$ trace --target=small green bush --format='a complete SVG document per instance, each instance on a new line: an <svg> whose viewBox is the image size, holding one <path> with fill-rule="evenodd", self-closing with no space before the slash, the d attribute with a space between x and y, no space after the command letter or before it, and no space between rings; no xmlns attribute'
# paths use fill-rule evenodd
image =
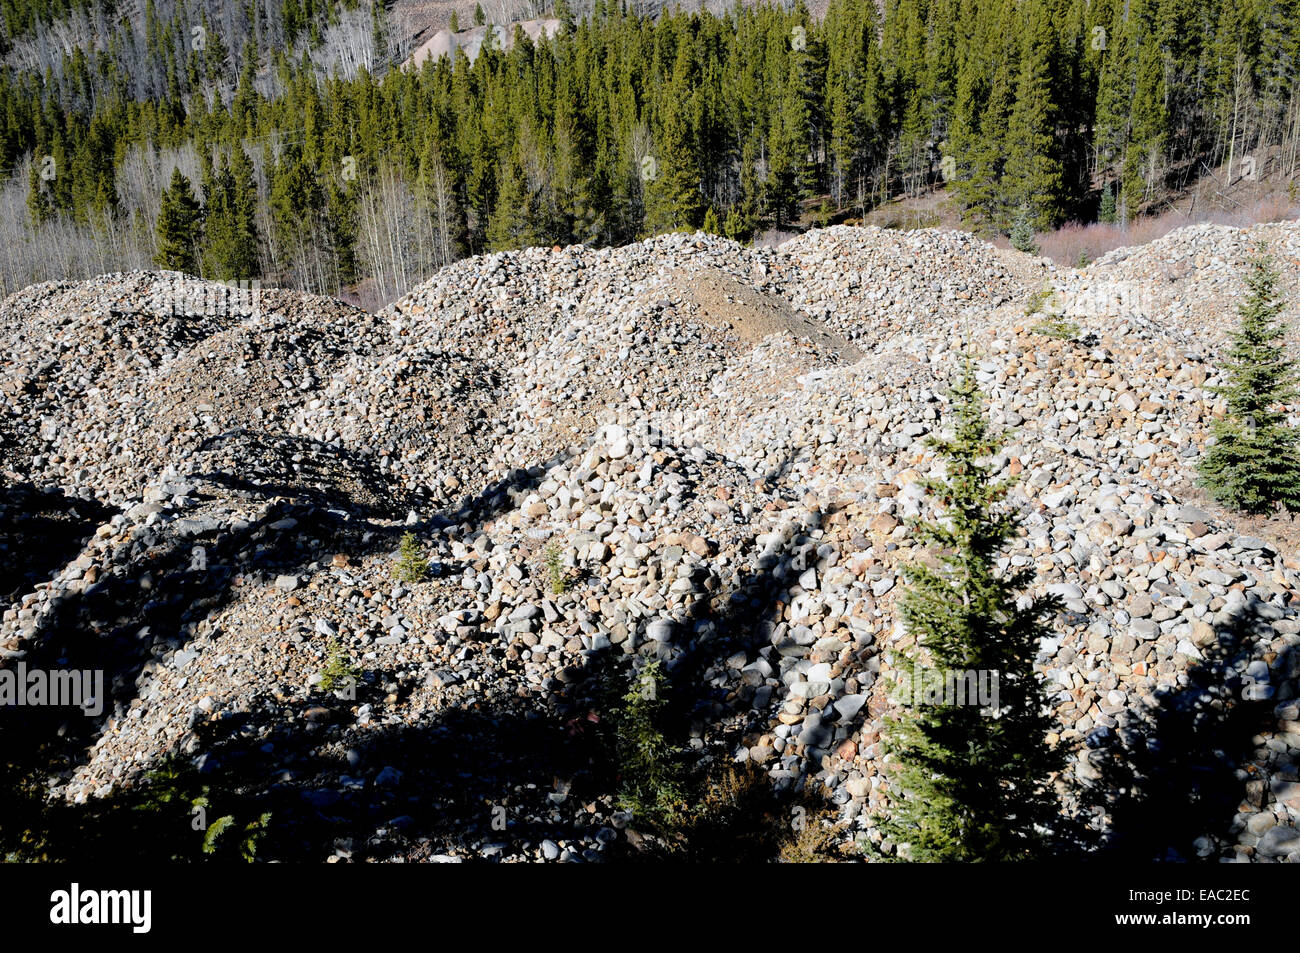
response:
<svg viewBox="0 0 1300 953"><path fill-rule="evenodd" d="M1199 466L1203 484L1220 504L1248 513L1268 513L1278 508L1300 512L1300 430L1289 425L1284 407L1300 394L1300 376L1286 347L1287 323L1283 316L1287 301L1278 286L1281 279L1276 262L1261 246L1251 260L1245 279L1248 295L1238 303L1239 324L1232 333L1222 362L1223 382L1214 392L1227 402L1227 413L1213 424L1214 444L1208 448Z"/></svg>
<svg viewBox="0 0 1300 953"><path fill-rule="evenodd" d="M414 533L407 531L400 540L394 575L399 581L410 584L422 582L428 574L428 558Z"/></svg>
<svg viewBox="0 0 1300 953"><path fill-rule="evenodd" d="M1031 316L1042 311L1047 302L1053 297L1054 290L1050 285L1039 289L1031 293L1026 301L1025 312L1026 316Z"/></svg>
<svg viewBox="0 0 1300 953"><path fill-rule="evenodd" d="M1072 340L1078 338L1081 333L1081 327L1076 323L1066 319L1060 315L1052 315L1035 325L1032 330L1036 333L1059 340Z"/></svg>
<svg viewBox="0 0 1300 953"><path fill-rule="evenodd" d="M1034 230L1027 216L1022 214L1013 224L1009 236L1010 244L1017 250L1029 254L1036 255L1040 249L1034 239Z"/></svg>
<svg viewBox="0 0 1300 953"><path fill-rule="evenodd" d="M1115 193L1111 186L1108 184L1103 186L1099 210L1098 221L1107 224L1115 224L1118 220L1118 215L1116 197Z"/></svg>
<svg viewBox="0 0 1300 953"><path fill-rule="evenodd" d="M564 567L562 554L559 546L553 543L546 547L543 557L550 588L553 594L558 595L567 591L569 587L569 581Z"/></svg>
<svg viewBox="0 0 1300 953"><path fill-rule="evenodd" d="M271 813L263 813L256 819L244 825L241 831L235 817L226 814L209 824L204 834L202 845L203 853L209 855L235 853L247 863L255 862L259 844L264 837L271 820ZM194 802L195 807L207 807L207 797L201 797ZM238 832L229 836L224 836L231 830Z"/></svg>
<svg viewBox="0 0 1300 953"><path fill-rule="evenodd" d="M29 789L24 778L12 778L0 764L0 782L21 781L20 786L10 786L0 791L0 858L7 862L52 862L91 858L101 860L126 858L151 862L222 860L254 861L271 831L272 813L261 811L243 789L221 776L203 777L191 763L176 755L169 755L137 781L80 805L47 799L41 789ZM221 807L221 814L209 821L215 805Z"/></svg>
<svg viewBox="0 0 1300 953"><path fill-rule="evenodd" d="M762 767L708 758L693 760L686 747L675 744L664 735L664 727L673 723L667 716L671 699L666 697L667 680L658 661L652 660L631 678L625 694L608 700L613 747L611 753L618 780L618 806L632 813L637 838L628 841L643 858L695 862L778 861L793 862L838 859L834 843L843 830L836 822L833 806L811 793L778 792Z"/></svg>
<svg viewBox="0 0 1300 953"><path fill-rule="evenodd" d="M658 715L665 703L664 694L666 679L657 660L648 662L633 678L619 708L615 713L616 746L620 781L619 803L621 808L659 828L665 828L686 807L679 750L668 742L658 725Z"/></svg>
<svg viewBox="0 0 1300 953"><path fill-rule="evenodd" d="M359 672L353 665L350 657L336 639L331 639L327 646L327 659L326 666L322 671L319 686L324 692L331 692L341 685L346 684L355 685Z"/></svg>
<svg viewBox="0 0 1300 953"><path fill-rule="evenodd" d="M145 776L142 800L133 807L133 811L148 814L173 814L178 806L188 804L191 817L201 811L204 816L212 808L214 795L209 785L201 783L193 767L177 759L169 758ZM271 813L263 813L241 826L235 815L222 815L198 828L203 832L200 847L202 855L225 857L238 857L245 862L254 863L261 842L267 835L272 817ZM231 800L229 792L221 792L214 797L223 802ZM182 854L173 859L184 859Z"/></svg>

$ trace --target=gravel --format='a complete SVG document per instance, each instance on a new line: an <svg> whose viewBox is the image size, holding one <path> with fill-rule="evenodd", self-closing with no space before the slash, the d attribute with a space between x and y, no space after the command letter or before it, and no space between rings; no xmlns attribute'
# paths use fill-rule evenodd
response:
<svg viewBox="0 0 1300 953"><path fill-rule="evenodd" d="M305 817L348 818L351 847L319 843L319 859L598 861L628 846L627 819L585 760L610 683L634 657L653 656L692 681L691 745L697 758L755 764L776 787L820 790L845 821L842 840L879 839L872 813L889 801L879 744L893 684L902 567L921 557L906 519L933 514L921 481L939 474L926 438L946 425L946 390L964 346L974 351L994 422L1013 431L999 459L1024 526L1008 565L1035 569L1032 594L1058 594L1064 605L1038 659L1073 767L1059 783L1072 812L1103 756L1161 711L1267 707L1237 764L1242 799L1228 831L1197 830L1166 847L1219 860L1298 861L1300 559L1273 523L1242 524L1195 489L1195 463L1223 406L1211 391L1244 256L1258 238L1270 240L1294 306L1300 263L1300 225L1286 222L1243 231L1198 225L1072 271L956 233L834 227L760 250L702 234L664 236L619 249L533 249L459 261L374 316L332 300L266 289L254 306L174 314L177 285L211 302L214 288L161 272L34 286L0 303L0 468L6 480L0 553L30 561L40 534L19 519L37 499L56 513L60 543L34 570L4 577L12 594L0 622L0 658L107 664L112 703L49 792L73 803L131 785L165 752L208 756L208 770L245 762ZM1053 287L1081 335L1062 341L1036 333L1025 302L1040 287ZM394 581L397 541L409 528L427 549L431 572L419 583ZM361 672L351 690L320 691L331 640L342 646ZM1225 638L1245 613L1256 629L1244 645ZM1094 810L1085 820L1104 831L1114 818Z"/></svg>

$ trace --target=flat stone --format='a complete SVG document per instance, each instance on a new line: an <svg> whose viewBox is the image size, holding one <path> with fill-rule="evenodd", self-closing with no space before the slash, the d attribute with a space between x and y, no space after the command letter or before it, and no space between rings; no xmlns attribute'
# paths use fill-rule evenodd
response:
<svg viewBox="0 0 1300 953"><path fill-rule="evenodd" d="M838 715L841 722L848 722L854 719L867 701L867 696L863 694L847 694L834 701L833 706Z"/></svg>
<svg viewBox="0 0 1300 953"><path fill-rule="evenodd" d="M1159 636L1160 632L1159 626L1155 622L1148 619L1135 619L1131 624L1131 631L1139 640L1148 641L1154 640Z"/></svg>
<svg viewBox="0 0 1300 953"><path fill-rule="evenodd" d="M646 626L645 635L648 640L659 642L672 642L676 623L668 619L658 619L651 622Z"/></svg>
<svg viewBox="0 0 1300 953"><path fill-rule="evenodd" d="M1284 857L1293 851L1300 850L1300 831L1293 827L1285 826L1276 826L1269 830L1261 837L1256 850L1268 857Z"/></svg>
<svg viewBox="0 0 1300 953"><path fill-rule="evenodd" d="M1154 605L1150 597L1144 594L1136 594L1128 601L1127 610L1134 619L1143 619L1151 616L1154 609Z"/></svg>

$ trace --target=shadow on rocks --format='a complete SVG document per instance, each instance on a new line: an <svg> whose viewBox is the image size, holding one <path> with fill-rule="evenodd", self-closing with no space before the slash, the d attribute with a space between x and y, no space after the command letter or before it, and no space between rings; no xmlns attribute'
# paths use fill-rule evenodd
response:
<svg viewBox="0 0 1300 953"><path fill-rule="evenodd" d="M211 859L191 826L191 806L201 797L216 817L232 817L238 825L272 813L261 856L322 860L337 843L353 843L362 855L382 855L393 846L375 842L374 831L385 824L406 852L418 857L421 839L471 840L480 829L494 833L500 806L510 837L571 839L571 823L546 806L612 789L612 781L583 786L584 776L601 772L600 740L569 712L592 708L583 688L608 681L577 679L548 703L496 707L480 702L469 708L436 712L412 725L378 727L332 760L313 753L356 702L319 697L301 702L263 699L245 711L221 711L218 718L196 724L175 751L159 753L153 764L132 778L121 778L111 794L73 805L47 792L88 760L97 739L129 716L150 665L164 665L202 631L208 616L229 602L236 579L301 573L327 553L391 549L394 537L409 527L370 523L371 501L347 492L359 485L380 494L388 484L366 466L351 465L347 485L321 485L319 469L303 475L303 454L337 458L332 449L286 437L241 439L237 449L256 477L233 477L226 466L188 477L199 505L215 497L275 498L257 521L223 521L194 513L141 531L121 548L125 568L60 591L24 639L21 660L28 670L103 671L106 697L102 715L45 705L0 708L0 854L51 859L67 857ZM467 516L486 521L544 478L550 466L517 471L469 500L452 518L440 513L414 529L450 526ZM54 569L65 564L107 512L95 511L48 561ZM390 674L372 671L360 689L378 700ZM521 823L511 801L531 798L530 816L547 820ZM268 461L293 482L267 480ZM193 564L196 546L204 551L202 568Z"/></svg>
<svg viewBox="0 0 1300 953"><path fill-rule="evenodd" d="M0 823L12 833L29 791L68 777L88 759L96 739L130 716L142 678L152 666L165 665L201 631L207 617L230 600L235 579L258 573L271 575L300 571L322 551L339 550L365 531L363 522L313 506L276 503L257 521L231 523L187 517L140 530L132 541L120 544L122 572L108 571L97 578L81 580L57 593L24 639L17 657L8 660L6 668L22 663L28 672L72 671L102 673L105 697L98 713L51 705L6 706L0 709L0 748L4 776L0 797L17 800L1 806ZM196 546L204 552L202 564L195 564Z"/></svg>
<svg viewBox="0 0 1300 953"><path fill-rule="evenodd" d="M1201 649L1203 661L1187 669L1185 684L1156 692L1144 713L1128 709L1114 729L1097 729L1087 737L1089 769L1083 799L1095 816L1106 815L1111 820L1098 859L1149 862L1213 859L1237 842L1236 814L1244 803L1258 807L1270 781L1275 752L1261 752L1253 738L1277 727L1277 699L1296 697L1294 648L1274 656L1267 644L1274 634L1272 622L1295 613L1252 597L1218 613L1215 641ZM1295 768L1282 766L1276 775L1294 777Z"/></svg>
<svg viewBox="0 0 1300 953"><path fill-rule="evenodd" d="M867 714L865 704L846 716L834 705L838 698L810 699L800 728L791 731L779 766L735 762L734 752L770 731L772 719L792 695L779 662L784 657L807 661L816 650L794 638L794 625L785 618L791 588L815 558L804 556L809 526L798 523L790 532L770 541L732 583L696 605L688 634L683 632L670 643L646 642L639 646L640 654L662 658L669 681L662 721L666 737L689 751L690 797L700 808L701 821L690 826L681 855L697 861L770 860L794 848L795 819L812 826L849 799L833 769L824 768L823 758L860 726ZM856 643L849 629L839 632L859 654L858 678L870 679L865 662L875 648ZM745 676L744 668L764 659L778 685ZM800 859L811 860L818 851L811 849Z"/></svg>
<svg viewBox="0 0 1300 953"><path fill-rule="evenodd" d="M282 434L257 434L243 427L205 440L197 452L199 462L186 479L211 486L228 495L251 499L282 498L299 503L344 510L368 517L401 518L413 507L422 508L427 503L421 494L403 487L380 468L377 456L369 450L355 451L316 439Z"/></svg>
<svg viewBox="0 0 1300 953"><path fill-rule="evenodd" d="M99 669L106 671L110 700L100 719L45 707L0 711L5 848L51 857L239 860L238 847L205 852L192 809L201 802L210 821L229 819L228 845L256 836L259 858L321 861L336 851L353 859L426 858L438 845L455 844L487 858L522 842L577 841L598 835L583 823L590 813L573 807L598 802L612 812L621 781L611 742L611 713L631 682L635 656L663 656L671 682L663 730L687 754L696 779L730 760L730 751L745 733L762 729L787 695L784 684L754 711L757 687L744 682L731 662L740 653L751 663L772 640L799 546L807 541L798 531L777 540L734 585L695 605L691 636L651 642L642 624L631 651L597 650L529 698L480 698L458 708L422 711L412 721L384 722L389 693L405 691L397 672L365 671L354 699L316 693L306 698L255 697L245 709L192 720L189 733L172 752L159 752L151 770L118 785L111 794L76 805L44 798L49 779L67 778L88 757L97 738L129 715L142 674L186 646L207 615L230 600L236 575L297 573L326 553L386 545L405 527L377 527L309 494L297 502L273 502L260 520L242 526L166 523L130 555L132 571L62 595L40 624L25 660L29 667ZM767 785L741 791L711 827L710 842L696 850L716 859L744 855L758 824L769 823L811 784L810 762L801 758L784 769L778 796ZM462 504L411 529L483 524L543 480L560 458L545 466L518 470ZM818 748L843 728L829 702L820 716L827 733L807 740ZM343 733L361 703L373 706L374 720L368 730ZM706 725L722 727L722 744L690 746ZM614 858L636 853L612 832L600 831ZM226 478L225 486L262 496L269 485ZM192 547L200 543L208 555L204 572L191 570ZM507 645L492 650L509 665Z"/></svg>
<svg viewBox="0 0 1300 953"><path fill-rule="evenodd" d="M79 552L98 527L112 516L115 510L99 501L68 496L56 489L41 491L31 484L2 481L0 485L0 602L10 603L39 583L47 581Z"/></svg>

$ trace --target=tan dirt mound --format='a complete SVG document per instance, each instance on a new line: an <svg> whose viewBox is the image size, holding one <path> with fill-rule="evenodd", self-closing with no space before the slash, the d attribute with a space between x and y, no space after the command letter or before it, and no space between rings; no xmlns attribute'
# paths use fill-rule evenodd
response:
<svg viewBox="0 0 1300 953"><path fill-rule="evenodd" d="M741 340L749 344L757 345L770 335L788 332L797 339L808 339L822 352L830 352L848 364L861 358L861 352L844 338L828 329L825 324L795 312L785 300L764 293L717 269L709 268L700 271L688 272L676 269L669 273L669 287L699 307L699 316L718 328L732 331Z"/></svg>

